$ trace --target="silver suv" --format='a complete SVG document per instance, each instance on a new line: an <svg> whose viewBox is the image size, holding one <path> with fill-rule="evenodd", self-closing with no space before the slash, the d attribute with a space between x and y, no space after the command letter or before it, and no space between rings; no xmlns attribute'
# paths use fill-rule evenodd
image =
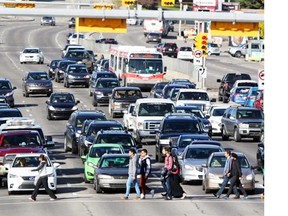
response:
<svg viewBox="0 0 288 216"><path fill-rule="evenodd" d="M221 122L221 130L222 140L228 140L229 136L233 136L235 142L239 142L243 138L253 138L253 140L259 142L261 139L261 126L264 122L264 116L262 111L256 108L248 107L234 106L230 106L232 107L227 108L222 117Z"/></svg>

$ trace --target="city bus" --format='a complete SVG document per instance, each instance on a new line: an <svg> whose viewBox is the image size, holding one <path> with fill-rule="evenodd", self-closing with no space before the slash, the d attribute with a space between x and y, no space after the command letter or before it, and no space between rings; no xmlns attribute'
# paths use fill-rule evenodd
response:
<svg viewBox="0 0 288 216"><path fill-rule="evenodd" d="M155 83L162 82L166 73L167 68L163 66L163 58L162 53L158 52L155 48L148 48L144 46L133 46L117 45L115 46L111 46L110 50L109 65L109 69L114 72L121 81L123 86L136 86L142 88L151 88Z"/></svg>

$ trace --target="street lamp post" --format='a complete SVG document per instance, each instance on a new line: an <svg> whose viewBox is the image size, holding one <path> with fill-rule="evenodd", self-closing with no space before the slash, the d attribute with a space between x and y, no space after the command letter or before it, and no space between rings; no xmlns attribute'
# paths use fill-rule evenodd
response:
<svg viewBox="0 0 288 216"><path fill-rule="evenodd" d="M180 38L181 34L181 28L182 20L179 20L179 30L178 35ZM180 9L178 10L182 11L182 0L179 0L180 5Z"/></svg>

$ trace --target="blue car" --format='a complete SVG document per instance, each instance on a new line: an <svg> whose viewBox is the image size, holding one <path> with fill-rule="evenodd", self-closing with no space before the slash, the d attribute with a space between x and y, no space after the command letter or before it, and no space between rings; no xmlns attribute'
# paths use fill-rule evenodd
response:
<svg viewBox="0 0 288 216"><path fill-rule="evenodd" d="M231 93L230 96L230 101L234 102L241 105L244 105L244 103L248 95L248 93L251 87L249 86L241 86L239 87L235 87Z"/></svg>
<svg viewBox="0 0 288 216"><path fill-rule="evenodd" d="M249 91L246 99L244 103L244 106L250 107L254 107L254 103L257 95L258 93L258 87L251 87Z"/></svg>

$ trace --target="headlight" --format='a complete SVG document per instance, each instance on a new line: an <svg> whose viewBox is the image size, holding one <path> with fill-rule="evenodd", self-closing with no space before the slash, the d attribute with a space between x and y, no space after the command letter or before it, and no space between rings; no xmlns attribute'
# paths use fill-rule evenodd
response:
<svg viewBox="0 0 288 216"><path fill-rule="evenodd" d="M73 75L68 75L68 78L72 79L75 78Z"/></svg>
<svg viewBox="0 0 288 216"><path fill-rule="evenodd" d="M6 97L11 96L12 96L14 92L12 91L5 94Z"/></svg>
<svg viewBox="0 0 288 216"><path fill-rule="evenodd" d="M78 108L77 104L76 106L75 104L72 108L72 110L77 110Z"/></svg>
<svg viewBox="0 0 288 216"><path fill-rule="evenodd" d="M103 95L103 92L97 91L93 92L98 95Z"/></svg>
<svg viewBox="0 0 288 216"><path fill-rule="evenodd" d="M9 178L18 178L18 176L13 174L9 174Z"/></svg>
<svg viewBox="0 0 288 216"><path fill-rule="evenodd" d="M239 126L239 128L245 129L243 128L248 129L249 128L249 124L240 123Z"/></svg>
<svg viewBox="0 0 288 216"><path fill-rule="evenodd" d="M170 142L170 140L168 139L160 139L159 143L160 141L160 144L165 144L163 145L167 144L167 146Z"/></svg>
<svg viewBox="0 0 288 216"><path fill-rule="evenodd" d="M91 78L89 77L91 76L87 75L83 78Z"/></svg>
<svg viewBox="0 0 288 216"><path fill-rule="evenodd" d="M185 164L184 167L184 169L191 170L196 170L194 166Z"/></svg>
<svg viewBox="0 0 288 216"><path fill-rule="evenodd" d="M82 130L77 130L75 134L75 135L77 138L80 137L81 131Z"/></svg>
<svg viewBox="0 0 288 216"><path fill-rule="evenodd" d="M218 176L211 173L209 173L208 176L210 179L218 179Z"/></svg>
<svg viewBox="0 0 288 216"><path fill-rule="evenodd" d="M48 83L44 84L45 87L49 87L52 86L52 83Z"/></svg>
<svg viewBox="0 0 288 216"><path fill-rule="evenodd" d="M96 165L91 162L88 162L87 164L88 166L93 168L93 167Z"/></svg>
<svg viewBox="0 0 288 216"><path fill-rule="evenodd" d="M113 103L113 108L121 108L121 103L117 102Z"/></svg>
<svg viewBox="0 0 288 216"><path fill-rule="evenodd" d="M113 179L113 177L108 175L104 175L100 174L99 176L98 174L98 178L105 179Z"/></svg>
<svg viewBox="0 0 288 216"><path fill-rule="evenodd" d="M211 123L210 122L203 125L206 127L207 128L211 127Z"/></svg>
<svg viewBox="0 0 288 216"><path fill-rule="evenodd" d="M246 180L250 181L254 179L254 175L252 174L250 174L246 176Z"/></svg>
<svg viewBox="0 0 288 216"><path fill-rule="evenodd" d="M49 105L48 108L50 110L55 111L56 110L53 106Z"/></svg>

